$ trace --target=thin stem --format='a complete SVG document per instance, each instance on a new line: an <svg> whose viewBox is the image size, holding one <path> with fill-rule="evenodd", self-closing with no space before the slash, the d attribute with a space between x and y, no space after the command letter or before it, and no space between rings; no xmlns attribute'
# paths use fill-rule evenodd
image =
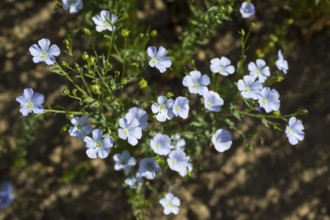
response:
<svg viewBox="0 0 330 220"><path fill-rule="evenodd" d="M52 113L67 114L79 115L83 115L85 113L78 111L73 111L63 110L49 109L45 109L43 113L39 114L38 115L38 116L44 114L48 113Z"/></svg>
<svg viewBox="0 0 330 220"><path fill-rule="evenodd" d="M257 118L268 118L277 119L281 119L285 121L287 120L284 118L293 117L291 116L295 116L298 114L294 113L285 115L278 115L280 116L272 115L256 114L240 111L238 111L240 114L249 116Z"/></svg>

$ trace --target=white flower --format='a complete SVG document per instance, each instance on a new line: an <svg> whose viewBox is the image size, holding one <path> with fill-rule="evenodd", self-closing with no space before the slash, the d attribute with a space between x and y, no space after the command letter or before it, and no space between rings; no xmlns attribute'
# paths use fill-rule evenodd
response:
<svg viewBox="0 0 330 220"><path fill-rule="evenodd" d="M114 147L113 146L113 140L108 135L103 138L105 139L102 139L102 131L99 129L94 129L92 133L92 138L88 136L87 135L84 139L84 142L86 142L86 147L88 148L86 151L87 156L90 158L94 159L98 157L104 159L102 158L106 158L109 154L110 152L110 148Z"/></svg>
<svg viewBox="0 0 330 220"><path fill-rule="evenodd" d="M174 101L173 99L168 99L164 96L159 96L157 99L158 103L156 103L152 104L151 108L153 113L157 113L156 118L158 121L162 122L172 119L174 115L172 109Z"/></svg>
<svg viewBox="0 0 330 220"><path fill-rule="evenodd" d="M155 178L156 174L156 172L158 172L160 171L160 167L155 161L153 158L145 158L141 160L139 164L139 167L138 171L142 177L146 177L144 178L151 180Z"/></svg>
<svg viewBox="0 0 330 220"><path fill-rule="evenodd" d="M158 51L157 52L157 48L153 46L147 48L147 52L149 57L151 58L149 62L149 66L151 67L155 67L162 73L166 72L166 68L169 68L172 64L171 58L167 56L167 50L162 46L160 46Z"/></svg>
<svg viewBox="0 0 330 220"><path fill-rule="evenodd" d="M231 147L232 143L232 139L231 134L230 132L224 129L218 129L214 135L212 137L212 143L213 143L215 147L218 152L223 152L227 150Z"/></svg>
<svg viewBox="0 0 330 220"><path fill-rule="evenodd" d="M270 89L269 87L266 87L261 90L259 99L258 100L260 107L264 108L267 113L272 112L270 111L275 111L279 110L280 106L280 102L279 98L280 96L278 92L274 89Z"/></svg>
<svg viewBox="0 0 330 220"><path fill-rule="evenodd" d="M142 129L143 128L139 127L139 123L137 119L135 118L129 122L128 121L126 118L122 118L119 120L119 124L121 128L118 131L118 135L121 139L125 140L128 139L128 143L134 146L138 144L138 138L139 140L142 136Z"/></svg>
<svg viewBox="0 0 330 220"><path fill-rule="evenodd" d="M278 50L278 58L276 62L276 67L277 65L278 70L282 71L286 74L288 70L288 62L285 60L284 60L281 50Z"/></svg>
<svg viewBox="0 0 330 220"><path fill-rule="evenodd" d="M265 82L266 80L270 75L270 68L267 66L265 61L261 59L257 59L256 62L257 63L251 62L248 65L248 70L250 71L250 75L258 78L261 83Z"/></svg>
<svg viewBox="0 0 330 220"><path fill-rule="evenodd" d="M243 81L242 79L238 81L237 85L239 90L244 98L249 99L258 100L260 96L260 93L263 87L261 82L258 80L256 80L256 77L249 75L243 77Z"/></svg>
<svg viewBox="0 0 330 220"><path fill-rule="evenodd" d="M189 92L192 94L196 94L203 95L204 93L204 92L208 91L208 89L207 87L210 83L210 77L205 74L203 75L202 76L200 71L191 71L189 75L186 75L183 79L183 86L188 87Z"/></svg>
<svg viewBox="0 0 330 220"><path fill-rule="evenodd" d="M203 95L204 101L204 105L207 110L213 112L220 112L222 105L223 107L224 102L222 98L221 98L219 94L213 91L208 91Z"/></svg>
<svg viewBox="0 0 330 220"><path fill-rule="evenodd" d="M255 8L253 4L248 2L243 2L240 9L240 12L243 18L247 18L255 14Z"/></svg>
<svg viewBox="0 0 330 220"><path fill-rule="evenodd" d="M178 116L184 119L186 119L188 117L189 111L189 101L186 97L182 97L180 96L178 97L177 97L173 105L173 112L175 116Z"/></svg>
<svg viewBox="0 0 330 220"><path fill-rule="evenodd" d="M62 6L64 10L68 10L71 14L75 14L80 10L83 8L83 1L81 0L62 0Z"/></svg>
<svg viewBox="0 0 330 220"><path fill-rule="evenodd" d="M213 73L218 73L224 76L227 76L234 73L235 71L235 69L233 65L229 65L231 64L231 61L226 57L222 56L219 60L219 58L213 58L211 61L210 68Z"/></svg>
<svg viewBox="0 0 330 220"><path fill-rule="evenodd" d="M118 153L113 155L113 160L114 158L115 164L114 169L117 170L124 170L125 173L127 173L132 169L130 168L136 164L136 162L135 158L130 156L129 152L125 150L125 151L121 152L123 153Z"/></svg>
<svg viewBox="0 0 330 220"><path fill-rule="evenodd" d="M171 139L166 135L161 134L157 134L153 139L151 139L150 145L154 152L159 155L168 155L170 152L172 147L171 144Z"/></svg>
<svg viewBox="0 0 330 220"><path fill-rule="evenodd" d="M146 128L148 125L148 121L147 123L148 117L147 112L142 109L135 107L132 108L130 108L128 112L125 116L125 117L129 122L133 120L135 118L137 119L139 123L139 127L144 128Z"/></svg>
<svg viewBox="0 0 330 220"><path fill-rule="evenodd" d="M178 214L179 210L180 203L180 199L169 192L169 193L166 194L164 198L160 199L159 203L163 206L164 210L163 211L165 215L169 215L171 213L176 214L174 215Z"/></svg>
<svg viewBox="0 0 330 220"><path fill-rule="evenodd" d="M78 138L78 139L82 139L86 136L91 133L93 129L92 128L90 125L87 125L88 118L87 116L86 116L79 117L74 117L71 119L71 123L75 126L69 128L69 132L70 136L74 136Z"/></svg>
<svg viewBox="0 0 330 220"><path fill-rule="evenodd" d="M101 32L105 30L114 31L116 27L114 25L118 18L116 15L110 13L110 12L106 10L102 10L100 13L100 15L95 15L92 19L96 26L96 28L97 32Z"/></svg>
<svg viewBox="0 0 330 220"><path fill-rule="evenodd" d="M33 44L29 49L30 54L33 56L33 62L35 63L44 62L48 65L51 65L55 63L56 61L55 56L57 56L60 54L60 50L58 46L55 44L50 46L50 40L45 38L42 38L42 39L38 41L38 46L37 44Z"/></svg>
<svg viewBox="0 0 330 220"><path fill-rule="evenodd" d="M289 120L288 126L286 128L285 132L290 143L290 144L295 145L300 141L302 141L304 138L305 134L303 130L304 130L304 127L301 121L302 120L297 120L296 117L291 117Z"/></svg>
<svg viewBox="0 0 330 220"><path fill-rule="evenodd" d="M190 162L190 157L185 154L183 150L179 149L180 150L173 150L169 155L167 162L170 169L175 171L179 173L182 177L187 175L188 171L191 171L192 169L192 165Z"/></svg>

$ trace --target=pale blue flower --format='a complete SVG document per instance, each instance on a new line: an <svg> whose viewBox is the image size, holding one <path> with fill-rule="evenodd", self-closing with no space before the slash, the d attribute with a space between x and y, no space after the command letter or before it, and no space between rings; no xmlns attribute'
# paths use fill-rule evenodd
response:
<svg viewBox="0 0 330 220"><path fill-rule="evenodd" d="M270 69L267 65L266 67L266 62L262 59L257 59L256 62L257 63L251 62L248 64L248 70L250 71L250 75L258 78L261 83L265 82L266 80L270 75Z"/></svg>
<svg viewBox="0 0 330 220"><path fill-rule="evenodd" d="M189 92L192 94L196 94L203 95L204 93L204 92L208 91L208 90L207 86L210 84L210 80L209 76L205 74L203 75L202 76L200 71L191 71L190 73L183 78L183 86L188 87Z"/></svg>
<svg viewBox="0 0 330 220"><path fill-rule="evenodd" d="M168 99L164 96L159 96L157 99L157 103L152 104L151 108L153 113L157 113L156 118L158 121L162 122L172 119L174 115L172 109L174 101L173 99Z"/></svg>
<svg viewBox="0 0 330 220"><path fill-rule="evenodd" d="M281 50L278 50L278 58L276 62L276 67L277 65L278 70L282 71L286 74L288 70L288 62L285 60L284 60Z"/></svg>
<svg viewBox="0 0 330 220"><path fill-rule="evenodd" d="M227 150L231 147L232 143L232 137L230 132L224 129L218 129L214 135L212 137L212 143L213 143L215 147L218 152L223 152Z"/></svg>
<svg viewBox="0 0 330 220"><path fill-rule="evenodd" d="M183 97L179 96L179 98L178 96L174 102L173 107L173 112L175 116L178 116L184 119L186 119L188 116L190 107L189 106L189 100L185 97Z"/></svg>
<svg viewBox="0 0 330 220"><path fill-rule="evenodd" d="M101 32L106 30L113 31L114 31L116 27L115 26L115 22L116 22L118 18L116 15L112 14L108 11L106 10L102 10L100 13L100 15L94 15L92 19L96 26L96 28L97 32Z"/></svg>
<svg viewBox="0 0 330 220"><path fill-rule="evenodd" d="M260 96L260 93L263 87L261 82L258 80L256 80L256 77L249 75L243 77L243 81L242 79L238 81L237 85L240 92L243 97L244 98L249 99L258 100Z"/></svg>
<svg viewBox="0 0 330 220"><path fill-rule="evenodd" d="M83 1L81 0L62 0L62 5L63 9L68 11L72 14L76 14L77 12L83 8Z"/></svg>
<svg viewBox="0 0 330 220"><path fill-rule="evenodd" d="M224 76L227 76L234 73L235 72L235 68L232 64L231 66L231 61L226 57L222 56L219 60L219 58L215 58L211 59L210 66L211 72L216 73L218 73Z"/></svg>
<svg viewBox="0 0 330 220"><path fill-rule="evenodd" d="M259 106L263 108L264 108L267 113L272 112L270 111L275 111L279 110L280 106L280 102L279 98L280 96L278 92L274 89L270 89L269 87L266 87L261 90L259 100L258 98Z"/></svg>
<svg viewBox="0 0 330 220"><path fill-rule="evenodd" d="M5 208L7 207L13 202L14 198L14 191L11 183L9 182L1 182L0 187L0 208Z"/></svg>
<svg viewBox="0 0 330 220"><path fill-rule="evenodd" d="M125 179L124 183L131 189L135 189L139 186L142 186L143 184L143 178L140 173L136 173L136 175Z"/></svg>
<svg viewBox="0 0 330 220"><path fill-rule="evenodd" d="M84 140L85 143L87 148L86 153L89 158L94 159L98 157L104 159L102 158L106 158L109 154L110 152L110 148L114 147L113 146L113 140L108 135L103 138L105 139L102 139L102 131L99 129L95 129L92 133L92 138L88 136L85 137Z"/></svg>
<svg viewBox="0 0 330 220"><path fill-rule="evenodd" d="M51 65L55 63L56 61L55 56L56 56L60 55L60 51L59 47L55 44L50 46L50 40L45 38L42 38L42 39L38 41L38 46L37 44L33 44L29 49L30 54L33 56L33 62L35 63L44 62L48 65Z"/></svg>
<svg viewBox="0 0 330 220"><path fill-rule="evenodd" d="M285 132L289 141L291 145L296 145L298 142L303 140L305 135L304 131L304 127L301 120L297 120L296 117L291 117L287 126Z"/></svg>
<svg viewBox="0 0 330 220"><path fill-rule="evenodd" d="M128 151L127 152L126 150L121 153L118 153L113 155L113 160L114 158L115 164L114 169L117 170L124 170L125 174L126 173L130 172L132 166L133 167L136 163L136 161L134 157L131 157L131 156Z"/></svg>
<svg viewBox="0 0 330 220"><path fill-rule="evenodd" d="M147 50L148 56L151 58L149 62L149 66L151 67L155 67L162 73L166 72L166 68L169 68L172 64L171 58L167 56L167 50L162 46L160 46L157 52L157 48L153 46L151 46L147 48Z"/></svg>
<svg viewBox="0 0 330 220"><path fill-rule="evenodd" d="M240 12L243 18L247 18L255 14L255 8L253 4L248 2L243 2L240 9Z"/></svg>
<svg viewBox="0 0 330 220"><path fill-rule="evenodd" d="M139 164L139 167L138 171L142 177L146 177L144 178L151 180L155 178L156 174L156 172L158 172L160 171L160 167L155 161L153 158L145 158L141 160Z"/></svg>
<svg viewBox="0 0 330 220"><path fill-rule="evenodd" d="M221 108L224 104L224 100L221 98L219 94L213 91L208 91L203 95L204 101L204 105L207 110L213 112L220 112Z"/></svg>
<svg viewBox="0 0 330 220"><path fill-rule="evenodd" d="M182 177L187 175L188 171L191 171L192 169L192 165L190 162L190 158L188 155L187 157L185 153L183 150L179 149L180 150L173 150L169 155L167 162L170 169L175 171L179 173Z"/></svg>
<svg viewBox="0 0 330 220"><path fill-rule="evenodd" d="M44 112L44 108L42 105L44 101L44 95L40 93L34 93L32 89L30 88L26 88L21 96L17 96L16 101L20 103L20 111L24 117L25 116L26 116L33 112L33 113L38 114L42 113Z"/></svg>
<svg viewBox="0 0 330 220"><path fill-rule="evenodd" d="M170 152L172 148L171 144L171 140L168 135L161 134L157 134L153 139L151 139L150 145L154 152L159 155L168 155Z"/></svg>
<svg viewBox="0 0 330 220"><path fill-rule="evenodd" d="M146 128L148 125L148 121L147 123L148 117L147 112L142 109L135 107L132 108L130 108L128 112L125 116L125 117L129 122L133 120L135 118L137 119L139 123L139 127L144 128Z"/></svg>
<svg viewBox="0 0 330 220"><path fill-rule="evenodd" d="M118 131L118 135L121 139L125 140L127 139L129 144L133 145L134 146L138 144L138 138L139 140L142 136L142 129L143 128L139 127L139 122L135 117L133 120L129 121L125 118L121 118L119 121L119 124L121 128Z"/></svg>
<svg viewBox="0 0 330 220"><path fill-rule="evenodd" d="M70 136L74 136L81 140L86 136L90 134L91 133L93 129L92 128L90 125L87 125L88 118L87 116L86 116L79 117L73 117L71 120L71 124L72 122L73 126L69 128L69 132Z"/></svg>
<svg viewBox="0 0 330 220"><path fill-rule="evenodd" d="M181 138L181 135L179 133L175 133L177 134L171 135L171 141L173 148L173 149L178 150L184 150L185 148L186 142L184 138Z"/></svg>
<svg viewBox="0 0 330 220"><path fill-rule="evenodd" d="M176 215L179 213L180 199L169 192L162 199L161 198L159 202L163 207L164 208L163 213L166 215L168 215L172 213Z"/></svg>

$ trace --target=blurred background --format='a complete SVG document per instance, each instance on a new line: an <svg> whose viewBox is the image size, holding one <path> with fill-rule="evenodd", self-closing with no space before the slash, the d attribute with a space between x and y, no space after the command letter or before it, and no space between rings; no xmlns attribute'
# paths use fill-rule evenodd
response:
<svg viewBox="0 0 330 220"><path fill-rule="evenodd" d="M305 126L305 141L293 147L288 142L285 135L265 128L256 121L247 119L240 126L247 131L252 129L257 131L263 139L263 145L256 141L253 152L247 151L240 140L234 141L233 147L225 154L220 154L207 147L198 161L199 167L190 179L177 179L180 186L177 191L181 201L180 213L176 216L164 216L161 207L157 204L153 206L148 219L288 219L330 219L330 133L330 5L328 0L271 0L267 1L257 0L253 2L256 8L256 14L248 20L244 20L239 13L240 1L237 1L231 20L217 26L210 37L200 45L194 56L201 70L209 69L209 60L214 57L226 56L238 61L240 53L239 32L242 28L247 29L252 21L257 25L249 41L248 56L253 60L263 52L274 58L278 55L276 50L281 49L289 64L289 70L284 80L275 87L281 95L281 113L287 113L306 108L310 114L300 118ZM28 52L29 47L43 37L47 37L63 49L63 40L68 31L78 24L76 17L81 15L71 15L63 10L53 10L56 1L30 0L19 1L11 0L1 0L0 7L0 181L11 181L15 190L15 200L8 208L0 209L0 219L131 219L129 213L131 209L119 180L123 179L123 174L114 172L112 159L104 160L91 160L86 157L84 145L60 130L66 123L65 117L58 115L46 118L23 118L19 111L19 104L14 100L22 93L23 89L29 87L46 95L46 103L56 106L60 103L70 104L60 93L66 82L56 75L51 73L46 65L33 63ZM189 23L192 14L188 6L188 2L196 2L203 10L203 1L184 1L138 0L137 17L145 28L150 27L158 31L158 36L152 42L170 47L178 41L178 35L184 31L185 24ZM77 49L84 50L83 44Z"/></svg>

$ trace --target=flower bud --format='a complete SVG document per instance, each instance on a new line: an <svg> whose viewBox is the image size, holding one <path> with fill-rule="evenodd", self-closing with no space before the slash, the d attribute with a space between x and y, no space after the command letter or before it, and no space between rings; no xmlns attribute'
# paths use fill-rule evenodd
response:
<svg viewBox="0 0 330 220"><path fill-rule="evenodd" d="M91 84L91 89L94 94L101 94L101 87L99 85L95 84L93 84L92 86Z"/></svg>
<svg viewBox="0 0 330 220"><path fill-rule="evenodd" d="M66 88L62 90L61 93L63 96L67 96L71 94L70 93L69 89Z"/></svg>
<svg viewBox="0 0 330 220"><path fill-rule="evenodd" d="M139 85L140 89L143 89L147 87L148 86L148 82L143 78L139 81Z"/></svg>

